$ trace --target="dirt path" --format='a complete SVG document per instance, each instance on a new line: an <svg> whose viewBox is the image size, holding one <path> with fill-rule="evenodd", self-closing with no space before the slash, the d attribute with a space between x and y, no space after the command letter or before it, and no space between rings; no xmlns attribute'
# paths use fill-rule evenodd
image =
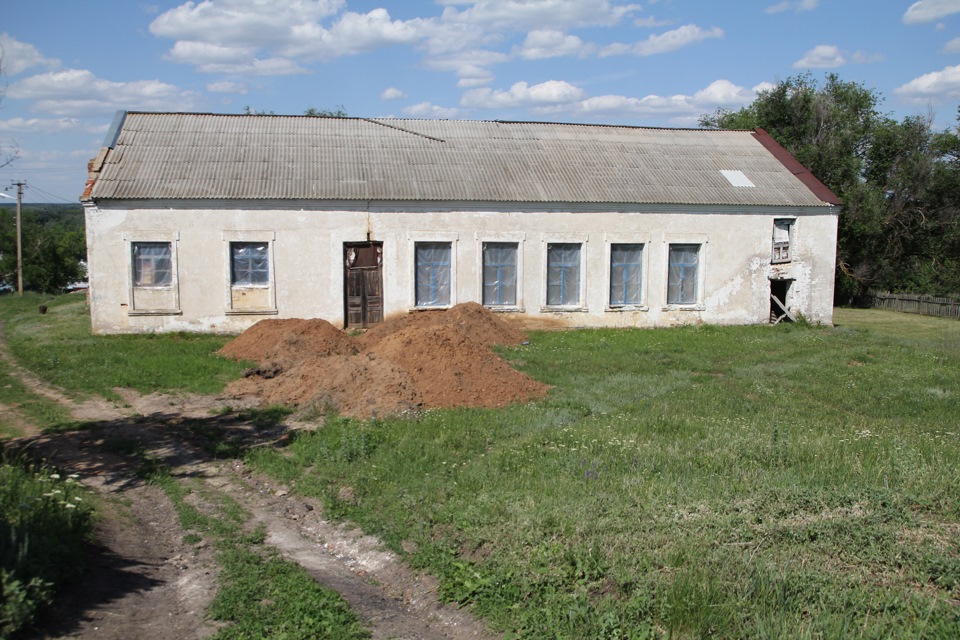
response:
<svg viewBox="0 0 960 640"><path fill-rule="evenodd" d="M130 457L131 450L169 465L173 477L200 478L210 489L224 492L236 499L267 532L267 543L306 569L320 583L338 591L370 628L374 638L411 639L482 639L495 637L470 613L437 602L435 581L406 567L376 539L350 527L326 521L319 505L246 470L241 461L212 461L198 441L196 428L221 429L252 439L257 431L230 415L211 415L211 409L228 403L222 399L193 396L139 396L124 392L125 408L103 401L77 403L15 364L0 338L0 358L33 392L67 406L76 419L94 423L83 431L29 436L14 443L43 456L68 473L78 473L83 483L104 496L103 518L97 532L97 543L89 548L89 571L82 581L67 592L56 608L41 624L35 638L161 639L166 640L204 638L217 631L216 623L206 619L205 611L216 590L216 565L209 547L186 544L174 509L161 490L145 484L134 474L142 458Z"/></svg>

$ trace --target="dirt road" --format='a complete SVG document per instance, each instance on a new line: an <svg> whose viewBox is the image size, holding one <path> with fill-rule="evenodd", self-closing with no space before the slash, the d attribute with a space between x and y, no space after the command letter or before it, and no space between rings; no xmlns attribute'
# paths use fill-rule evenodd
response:
<svg viewBox="0 0 960 640"><path fill-rule="evenodd" d="M267 531L267 542L285 557L303 566L318 582L339 592L369 627L374 638L475 639L496 637L468 612L437 602L435 581L406 567L376 539L348 526L326 521L320 505L247 470L241 460L212 460L196 433L217 429L219 435L261 445L282 436L283 427L267 432L259 431L232 412L217 411L229 401L208 397L123 394L127 406L122 407L103 401L76 403L17 366L1 342L0 356L33 392L61 403L88 426L80 431L41 435L21 415L18 419L32 434L13 443L46 458L67 473L78 473L82 482L103 497L103 516L97 531L97 544L91 546L87 577L67 593L37 631L36 637L164 640L203 638L215 633L218 625L204 615L217 587L217 567L210 547L186 543L174 508L161 490L146 484L135 474L145 456L169 467L173 478L200 480L208 489L229 494Z"/></svg>

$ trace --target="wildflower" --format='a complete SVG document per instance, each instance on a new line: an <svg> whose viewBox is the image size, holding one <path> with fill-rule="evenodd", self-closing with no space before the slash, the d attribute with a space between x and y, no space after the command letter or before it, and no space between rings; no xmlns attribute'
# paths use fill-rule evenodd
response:
<svg viewBox="0 0 960 640"><path fill-rule="evenodd" d="M82 502L82 498L78 496L76 496L72 498L75 502Z"/></svg>
<svg viewBox="0 0 960 640"><path fill-rule="evenodd" d="M64 506L69 509L77 508L76 507L76 505L71 503L64 503Z"/></svg>
<svg viewBox="0 0 960 640"><path fill-rule="evenodd" d="M52 479L56 480L60 479L61 476L59 474L55 473L48 476Z"/></svg>

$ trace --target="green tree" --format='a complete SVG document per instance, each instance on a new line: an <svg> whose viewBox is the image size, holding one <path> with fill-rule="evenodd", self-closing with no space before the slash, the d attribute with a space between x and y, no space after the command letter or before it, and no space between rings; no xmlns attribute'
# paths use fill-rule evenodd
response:
<svg viewBox="0 0 960 640"><path fill-rule="evenodd" d="M86 258L85 234L80 207L58 208L47 205L26 205L23 210L21 234L22 238L23 276L24 288L48 293L58 291L70 283L85 278L83 262ZM0 221L0 282L16 283L16 242L12 208L3 207L3 217Z"/></svg>

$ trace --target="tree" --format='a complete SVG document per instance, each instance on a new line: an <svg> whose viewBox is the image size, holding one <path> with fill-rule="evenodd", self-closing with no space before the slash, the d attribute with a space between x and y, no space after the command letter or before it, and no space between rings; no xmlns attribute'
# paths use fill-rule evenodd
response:
<svg viewBox="0 0 960 640"><path fill-rule="evenodd" d="M846 302L863 296L870 287L928 292L941 292L960 285L960 275L943 270L957 252L949 253L956 235L958 179L960 175L960 141L956 134L932 132L932 116L909 117L899 122L881 115L877 109L883 97L858 83L841 81L835 74L829 74L821 87L809 73L784 80L771 90L761 92L753 104L736 111L721 110L700 118L700 125L717 128L764 128L843 201L838 230L836 293L838 301Z"/></svg>
<svg viewBox="0 0 960 640"><path fill-rule="evenodd" d="M337 118L342 117L347 117L348 114L343 105L338 105L335 110L317 109L313 107L308 108L304 113L305 116L316 117L333 117Z"/></svg>
<svg viewBox="0 0 960 640"><path fill-rule="evenodd" d="M85 236L82 209L77 205L26 205L23 211L22 224L23 279L25 289L49 293L61 290L67 285L84 277L83 262L86 257ZM0 282L11 282L16 280L15 228L11 216L4 215L0 221Z"/></svg>

